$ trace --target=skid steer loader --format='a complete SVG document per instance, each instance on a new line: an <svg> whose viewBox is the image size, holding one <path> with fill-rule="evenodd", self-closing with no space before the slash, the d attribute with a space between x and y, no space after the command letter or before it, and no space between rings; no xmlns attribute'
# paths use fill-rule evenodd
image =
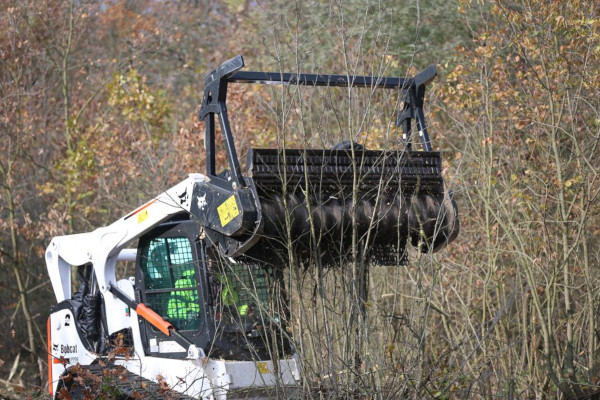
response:
<svg viewBox="0 0 600 400"><path fill-rule="evenodd" d="M183 398L219 399L244 398L291 398L300 381L299 361L286 322L290 320L283 271L291 265L308 267L312 264L341 267L360 255L364 261L387 265L406 264L408 242L422 252L437 251L453 240L458 232L457 208L441 176L441 153L432 151L423 113L424 88L437 75L434 65L409 79L365 76L295 74L240 71L244 65L241 55L226 62L207 75L199 119L205 123L206 174L194 174L110 225L90 232L53 238L44 256L57 302L48 319L48 369L50 394L55 397L85 397L85 388L77 377L85 373L105 379L107 369L120 367L118 390L125 396L139 398L140 390L156 389L158 394L177 393ZM252 149L248 152L246 174L242 173L228 119L226 101L228 84L244 82L311 86L379 88L397 90L405 105L396 122L403 130L403 150L369 150L351 141L330 149ZM215 162L216 117L224 140L229 169L217 174ZM117 280L116 270L128 262L135 265L132 276ZM422 151L412 150L412 121L421 140ZM72 269L78 271L72 283Z"/></svg>

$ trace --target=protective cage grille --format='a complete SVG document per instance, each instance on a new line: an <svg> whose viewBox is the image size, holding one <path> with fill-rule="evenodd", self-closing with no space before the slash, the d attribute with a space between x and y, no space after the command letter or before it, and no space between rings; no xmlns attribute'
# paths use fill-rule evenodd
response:
<svg viewBox="0 0 600 400"><path fill-rule="evenodd" d="M278 277L276 268L270 265L250 261L246 256L235 261L217 256L209 257L209 268L214 278L214 298L217 309L225 318L232 316L233 320L246 317L278 321L285 309L285 295L282 289L282 280Z"/></svg>
<svg viewBox="0 0 600 400"><path fill-rule="evenodd" d="M187 237L153 238L143 250L142 261L141 265L146 289L146 302L148 306L160 315L166 318L177 328L181 330L197 330L200 324L200 307L194 261L191 245Z"/></svg>

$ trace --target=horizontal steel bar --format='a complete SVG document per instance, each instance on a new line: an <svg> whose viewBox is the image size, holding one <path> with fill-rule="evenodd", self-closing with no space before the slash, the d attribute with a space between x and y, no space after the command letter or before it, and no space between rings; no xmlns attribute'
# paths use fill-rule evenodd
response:
<svg viewBox="0 0 600 400"><path fill-rule="evenodd" d="M405 88L409 87L414 83L414 79L408 79L393 77L380 77L370 76L336 75L304 74L269 72L240 71L235 73L227 79L228 82L245 83L278 84L306 85L336 87L364 87L369 88L374 87L388 89L400 88L401 87Z"/></svg>

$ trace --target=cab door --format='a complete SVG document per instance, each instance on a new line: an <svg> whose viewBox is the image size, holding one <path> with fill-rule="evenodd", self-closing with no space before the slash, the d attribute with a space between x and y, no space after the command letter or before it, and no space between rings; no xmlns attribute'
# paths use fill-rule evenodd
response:
<svg viewBox="0 0 600 400"><path fill-rule="evenodd" d="M205 268L197 245L198 229L193 221L178 221L164 224L142 237L139 242L136 264L136 287L139 300L171 323L184 336L198 346L204 348L208 341L206 310L207 297ZM141 318L140 325L146 355L174 358L186 358L186 349Z"/></svg>

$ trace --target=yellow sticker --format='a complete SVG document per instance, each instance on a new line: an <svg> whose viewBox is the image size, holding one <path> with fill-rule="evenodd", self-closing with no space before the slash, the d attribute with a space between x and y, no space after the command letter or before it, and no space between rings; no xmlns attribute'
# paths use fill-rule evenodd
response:
<svg viewBox="0 0 600 400"><path fill-rule="evenodd" d="M268 365L267 362L257 362L256 364L258 369L261 374L269 373Z"/></svg>
<svg viewBox="0 0 600 400"><path fill-rule="evenodd" d="M144 222L148 217L148 210L143 210L137 214L137 220L138 224Z"/></svg>
<svg viewBox="0 0 600 400"><path fill-rule="evenodd" d="M239 215L239 211L236 200L234 195L231 196L217 208L221 223L222 227L224 227L232 220Z"/></svg>

